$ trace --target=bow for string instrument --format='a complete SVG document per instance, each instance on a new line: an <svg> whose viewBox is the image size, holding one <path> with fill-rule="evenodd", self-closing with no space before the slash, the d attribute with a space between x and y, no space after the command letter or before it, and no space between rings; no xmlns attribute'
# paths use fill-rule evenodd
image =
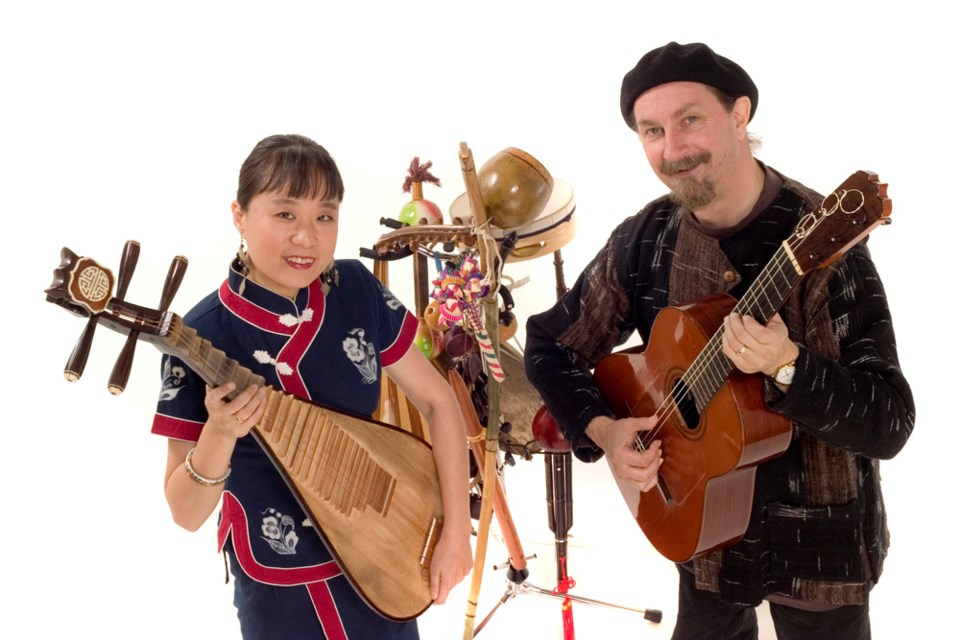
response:
<svg viewBox="0 0 960 640"><path fill-rule="evenodd" d="M659 438L663 457L656 489L643 493L617 478L622 496L651 544L666 558L679 563L738 541L744 535L750 517L756 465L782 454L790 444L792 427L788 419L765 408L762 374L742 374L721 351L722 319L731 312L751 316L765 325L808 271L828 266L869 234L878 225L887 223L893 206L876 174L859 170L822 201L820 207L804 215L791 236L786 239L739 302L722 293L691 304L663 309L657 316L645 347L607 355L595 366L595 380L607 404L619 418L653 416L659 419L653 430L639 432L632 446L642 452Z"/></svg>
<svg viewBox="0 0 960 640"><path fill-rule="evenodd" d="M442 504L432 449L428 443L401 429L314 403L267 386L267 407L261 419L250 432L271 459L356 590L372 608L390 619L405 620L417 617L430 606L429 565L442 528ZM163 290L160 309L155 310L124 302L123 297L139 253L139 243L127 242L122 258L117 297L111 297L114 280L111 271L65 247L45 299L87 320L87 324L64 370L68 380L75 381L82 375L97 323L129 336L108 384L111 393L121 393L126 385L137 339L151 343L164 353L179 357L211 387L234 381L238 391L252 384L265 386L265 380L215 348L167 309L182 279L188 261L180 255L173 259Z"/></svg>

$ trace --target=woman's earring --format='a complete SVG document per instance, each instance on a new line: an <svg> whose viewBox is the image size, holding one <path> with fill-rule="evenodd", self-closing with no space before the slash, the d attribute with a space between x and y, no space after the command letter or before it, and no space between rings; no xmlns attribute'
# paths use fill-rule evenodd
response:
<svg viewBox="0 0 960 640"><path fill-rule="evenodd" d="M238 289L238 293L241 297L245 291L246 280L250 270L247 258L245 238L241 237L241 239L237 254L237 260L239 263L242 279Z"/></svg>
<svg viewBox="0 0 960 640"><path fill-rule="evenodd" d="M339 272L336 266L335 262L331 262L330 266L319 276L322 283L322 292L325 296L329 291L331 286L338 286L339 282Z"/></svg>

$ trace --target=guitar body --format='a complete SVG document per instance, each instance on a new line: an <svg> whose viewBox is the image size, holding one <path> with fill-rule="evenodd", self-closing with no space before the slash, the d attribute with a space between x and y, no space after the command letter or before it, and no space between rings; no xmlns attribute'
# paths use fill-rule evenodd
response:
<svg viewBox="0 0 960 640"><path fill-rule="evenodd" d="M762 377L733 371L698 418L686 421L680 411L667 411L652 439L660 439L663 457L658 488L644 493L618 479L619 488L634 517L654 547L668 559L679 563L740 540L744 533L750 516L756 464L785 452L791 440L791 421L765 408ZM735 307L735 300L723 294L684 306L666 308L656 317L646 349L614 353L602 359L594 370L595 379L608 405L620 418L657 415L659 406L675 404L671 391L704 348L712 334L722 326L722 319Z"/></svg>
<svg viewBox="0 0 960 640"><path fill-rule="evenodd" d="M428 444L402 429L342 414L270 388L265 415L252 432L275 463L359 594L375 609L388 618L404 620L419 616L432 602L429 589L429 563L442 529L442 504L432 449Z"/></svg>

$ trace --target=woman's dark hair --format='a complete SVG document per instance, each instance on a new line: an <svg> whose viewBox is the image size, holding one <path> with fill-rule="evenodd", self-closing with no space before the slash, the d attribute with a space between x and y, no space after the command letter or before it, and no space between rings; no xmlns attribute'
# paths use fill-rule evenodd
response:
<svg viewBox="0 0 960 640"><path fill-rule="evenodd" d="M305 136L293 134L271 136L259 141L241 166L236 200L242 210L246 210L251 200L261 193L285 190L290 198L313 198L342 200L344 193L343 181L337 165L325 148Z"/></svg>

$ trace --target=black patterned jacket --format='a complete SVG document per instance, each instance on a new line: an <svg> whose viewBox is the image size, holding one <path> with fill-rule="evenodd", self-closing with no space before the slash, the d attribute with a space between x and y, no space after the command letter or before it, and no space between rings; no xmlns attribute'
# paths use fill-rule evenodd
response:
<svg viewBox="0 0 960 640"><path fill-rule="evenodd" d="M746 535L738 544L694 560L699 587L719 592L724 600L752 606L771 594L825 604L861 603L881 572L888 545L885 513L880 487L878 460L893 457L904 445L913 429L915 415L912 394L899 366L894 333L883 287L865 244L860 243L829 268L811 272L793 292L780 312L800 350L795 378L786 395L768 383L767 405L792 420L795 434L786 454L758 466L752 516ZM529 319L524 353L527 376L540 393L580 460L596 461L603 453L585 434L586 425L598 415L614 416L601 398L590 372L597 362L636 332L646 342L654 320L661 309L713 293L743 294L803 214L821 203L821 196L766 167L767 179L758 206L745 224L720 238L708 236L688 212L661 197L619 225L567 294L554 307Z"/></svg>

